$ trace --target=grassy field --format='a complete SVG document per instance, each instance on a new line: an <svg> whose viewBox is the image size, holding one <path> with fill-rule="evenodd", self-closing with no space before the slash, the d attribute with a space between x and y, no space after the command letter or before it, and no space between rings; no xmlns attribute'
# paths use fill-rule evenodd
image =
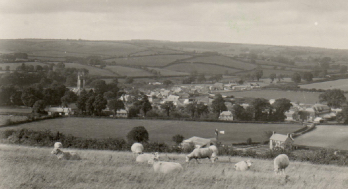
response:
<svg viewBox="0 0 348 189"><path fill-rule="evenodd" d="M173 135L180 134L187 138L194 136L209 138L215 138L215 129L224 130L226 134L219 136L219 140L223 143L228 144L235 142L246 142L247 138L252 138L252 141L263 141L263 135L264 131L274 131L285 134L293 132L302 127L302 125L292 124L260 124L238 123L197 122L190 121L154 120L137 120L119 119L97 118L63 118L61 119L55 119L45 120L38 122L27 123L12 127L0 128L0 131L11 129L17 129L26 128L36 130L44 130L48 129L54 132L58 131L66 134L70 134L77 137L92 138L124 138L133 127L140 126L144 126L149 133L149 139L153 142L171 142Z"/></svg>
<svg viewBox="0 0 348 189"><path fill-rule="evenodd" d="M173 71L173 70L158 68L153 67L149 67L149 69L152 69L160 72L162 76L174 76L172 75L179 76L186 76L190 74L187 72Z"/></svg>
<svg viewBox="0 0 348 189"><path fill-rule="evenodd" d="M123 64L130 65L134 65L158 67L164 66L170 63L180 59L183 59L191 57L192 56L184 55L157 55L153 56L135 57L124 58L120 58L108 59L104 61L109 62L115 61L118 65Z"/></svg>
<svg viewBox="0 0 348 189"><path fill-rule="evenodd" d="M207 57L198 57L186 60L185 62L200 63L212 63L224 66L228 66L233 67L239 69L248 70L256 68L256 65L251 64L236 60L229 57L221 56L209 56Z"/></svg>
<svg viewBox="0 0 348 189"><path fill-rule="evenodd" d="M21 113L28 114L32 112L32 109L27 107L10 107L12 106L8 107L4 106L2 107L0 107L0 113Z"/></svg>
<svg viewBox="0 0 348 189"><path fill-rule="evenodd" d="M27 116L20 116L4 115L0 115L0 126L7 124L8 120L12 121L13 122L25 121L29 119L28 118Z"/></svg>
<svg viewBox="0 0 348 189"><path fill-rule="evenodd" d="M184 168L182 172L165 175L154 173L152 166L147 164L136 164L135 159L130 152L101 151L83 150L74 150L82 157L82 161L75 161L59 160L50 154L51 148L38 148L9 145L0 144L0 188L8 189L17 188L47 188L66 189L101 188L106 189L113 188L128 189L132 188L153 189L171 188L190 189L253 188L263 189L292 188L321 189L340 189L347 188L348 184L348 167L344 167L324 165L314 165L309 163L299 162L290 162L289 166L286 170L287 177L274 175L273 168L273 161L269 160L251 159L253 164L249 171L242 172L233 170L234 163L245 160L247 158L233 157L229 160L226 156L219 157L219 161L213 164L207 160L201 160L201 164L196 164L195 162L185 163L185 154L160 154L160 160L176 162L180 163Z"/></svg>
<svg viewBox="0 0 348 189"><path fill-rule="evenodd" d="M348 150L348 145L347 147L348 139L348 127L346 126L323 125L322 125L319 125L312 131L300 136L295 139L295 144L300 145L312 146L317 147L330 148L344 150Z"/></svg>
<svg viewBox="0 0 348 189"><path fill-rule="evenodd" d="M234 73L240 71L240 70L235 69L217 65L209 64L191 63L176 63L178 64L173 64L166 67L164 68L166 69L181 72L185 72L189 73L193 71L197 71L198 73L215 74L224 74L226 70L227 71L230 73Z"/></svg>
<svg viewBox="0 0 348 189"><path fill-rule="evenodd" d="M328 90L329 89L340 89L344 91L348 91L348 79L338 79L340 80L330 81L329 81L317 83L308 84L304 85L300 85L301 88L312 89L312 88Z"/></svg>
<svg viewBox="0 0 348 189"><path fill-rule="evenodd" d="M275 99L282 98L286 98L292 101L293 102L298 102L308 104L313 104L317 102L319 102L319 95L322 93L316 92L291 91L271 90L252 90L250 91L238 91L224 92L220 92L221 94L226 95L233 95L240 98L244 97L255 98Z"/></svg>
<svg viewBox="0 0 348 189"><path fill-rule="evenodd" d="M131 76L129 77L136 76L153 76L153 74L149 72L142 69L128 67L122 66L106 66L105 69L110 70L118 75L125 76Z"/></svg>
<svg viewBox="0 0 348 189"><path fill-rule="evenodd" d="M84 68L88 70L89 70L89 74L91 75L106 76L118 76L120 75L116 74L109 70L105 68L106 69L103 69L91 66L79 64L77 63L65 63L65 67L68 68L75 68L79 69Z"/></svg>

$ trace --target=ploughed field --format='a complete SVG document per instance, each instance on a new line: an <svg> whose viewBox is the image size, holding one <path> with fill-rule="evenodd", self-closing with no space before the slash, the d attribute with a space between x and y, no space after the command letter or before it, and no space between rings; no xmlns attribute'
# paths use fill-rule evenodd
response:
<svg viewBox="0 0 348 189"><path fill-rule="evenodd" d="M166 161L177 162L182 165L183 171L166 175L154 173L152 165L135 163L135 157L129 152L103 151L81 150L74 150L81 156L82 160L78 161L58 160L55 156L50 154L52 148L38 148L9 145L0 144L0 188L52 188L63 189L102 188L106 189L111 188L135 188L154 189L170 188L187 189L185 188L196 189L247 188L269 189L272 188L295 188L318 189L340 189L347 188L348 182L348 167L342 167L330 165L316 165L304 162L290 162L289 166L286 170L287 177L283 176L275 176L273 169L273 160L250 159L253 163L250 169L244 172L235 171L233 168L235 163L248 159L239 157L233 157L221 156L217 162L213 164L206 159L201 160L201 164L196 164L193 159L190 163L185 163L185 154L164 154L160 153L160 161Z"/></svg>
<svg viewBox="0 0 348 189"><path fill-rule="evenodd" d="M300 85L301 88L310 89L314 88L319 89L329 90L330 89L340 89L344 91L348 91L348 79L340 79L338 80L330 81L315 83L308 84L304 85Z"/></svg>
<svg viewBox="0 0 348 189"><path fill-rule="evenodd" d="M225 131L225 134L220 134L218 140L225 144L246 142L249 137L255 142L265 140L263 135L265 131L275 131L282 134L291 133L303 127L302 125L296 124L265 124L243 123L204 122L185 121L163 120L141 120L102 118L84 118L66 117L68 118L63 118L44 120L36 122L27 123L15 126L0 128L0 132L9 129L18 129L25 128L35 130L49 130L56 133L58 131L64 134L70 134L77 137L90 138L124 138L133 127L139 126L143 126L148 130L150 142L172 142L172 137L177 134L183 135L185 139L194 136L209 138L215 138L215 129L221 131Z"/></svg>
<svg viewBox="0 0 348 189"><path fill-rule="evenodd" d="M300 136L295 139L294 143L298 145L301 145L317 147L329 148L343 150L348 150L348 127L346 126L324 125L319 125L313 130L312 131Z"/></svg>

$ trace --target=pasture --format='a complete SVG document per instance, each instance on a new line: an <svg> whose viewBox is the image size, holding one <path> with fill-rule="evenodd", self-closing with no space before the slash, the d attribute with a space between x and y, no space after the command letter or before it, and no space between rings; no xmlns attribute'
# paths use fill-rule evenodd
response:
<svg viewBox="0 0 348 189"><path fill-rule="evenodd" d="M125 76L133 77L140 76L153 76L153 74L149 72L142 69L135 68L123 66L106 66L106 68L104 69L110 70L116 74L118 75Z"/></svg>
<svg viewBox="0 0 348 189"><path fill-rule="evenodd" d="M9 145L0 144L0 188L68 188L72 189L93 188L138 188L151 189L156 188L160 189L165 188L215 189L228 188L257 188L261 189L280 188L332 189L330 188L340 189L347 188L348 182L348 167L342 167L330 165L315 165L303 162L290 162L289 166L286 170L287 177L281 176L275 176L273 170L273 161L269 160L251 159L253 163L250 169L244 172L235 171L233 168L234 164L248 158L234 157L230 159L226 156L221 156L215 164L211 164L207 159L201 160L201 164L196 164L195 162L185 163L185 154L160 154L160 160L180 163L184 169L182 172L165 175L154 172L152 166L145 163L141 164L135 163L135 157L129 152L102 151L84 150L74 150L82 157L81 161L58 160L55 156L50 154L52 148L38 148Z"/></svg>
<svg viewBox="0 0 348 189"><path fill-rule="evenodd" d="M83 68L89 70L89 74L91 75L106 76L110 76L112 77L117 76L119 75L111 71L106 69L102 69L100 68L87 65L80 64L76 63L65 63L65 68L74 68L81 69Z"/></svg>
<svg viewBox="0 0 348 189"><path fill-rule="evenodd" d="M177 64L172 64L168 66L165 67L165 69L181 72L184 72L189 73L195 71L199 72L197 73L213 74L222 74L226 73L227 70L229 74L230 73L234 73L240 71L240 70L235 69L224 66L222 66L211 64L193 63L175 63Z"/></svg>
<svg viewBox="0 0 348 189"><path fill-rule="evenodd" d="M246 70L250 70L256 68L256 65L255 65L248 63L243 62L229 57L223 56L207 56L209 57L204 56L202 57L196 57L191 59L185 60L185 62L194 63L210 63L217 64L219 65L232 67L238 69Z"/></svg>
<svg viewBox="0 0 348 189"><path fill-rule="evenodd" d="M24 121L28 120L28 117L26 116L20 116L4 115L0 115L0 126L4 125L8 123L8 121L17 122Z"/></svg>
<svg viewBox="0 0 348 189"><path fill-rule="evenodd" d="M187 72L183 72L175 71L167 69L157 68L153 67L149 67L149 69L152 69L160 72L162 76L186 76L190 74Z"/></svg>
<svg viewBox="0 0 348 189"><path fill-rule="evenodd" d="M344 91L348 91L348 79L338 79L340 80L328 81L316 83L313 83L304 85L300 85L301 88L310 89L314 88L318 89L322 89L326 90L331 89L340 89Z"/></svg>
<svg viewBox="0 0 348 189"><path fill-rule="evenodd" d="M161 67L173 62L177 60L189 58L192 56L184 55L155 55L153 56L134 57L124 58L120 58L108 59L104 60L107 62L111 62L115 61L117 65L135 65L144 66L157 67Z"/></svg>
<svg viewBox="0 0 348 189"><path fill-rule="evenodd" d="M294 144L299 145L328 148L335 149L344 150L348 150L348 145L347 147L348 139L348 127L346 126L332 125L319 125L312 131L307 133L296 138Z"/></svg>
<svg viewBox="0 0 348 189"><path fill-rule="evenodd" d="M313 92L295 91L291 91L271 90L252 90L248 91L239 91L219 92L223 95L233 95L238 98L246 97L249 98L260 98L271 99L286 98L292 101L293 102L298 102L306 104L313 104L317 102L319 102L319 98L320 92Z"/></svg>
<svg viewBox="0 0 348 189"><path fill-rule="evenodd" d="M262 124L240 123L205 122L184 121L162 120L138 120L122 119L100 118L75 118L69 117L67 118L53 119L36 122L27 123L12 127L0 128L0 132L9 129L20 129L25 128L35 130L45 130L47 129L53 132L60 132L67 135L70 134L77 137L90 138L124 138L133 127L140 126L144 126L147 130L149 134L149 138L151 142L164 142L168 143L172 142L172 137L177 134L181 134L185 138L189 138L193 136L197 136L207 138L215 138L215 129L222 131L226 131L224 135L219 135L219 139L222 143L227 144L243 142L246 142L248 138L252 138L252 141L264 141L263 135L265 131L275 131L282 134L291 133L303 127L302 125L294 124Z"/></svg>
<svg viewBox="0 0 348 189"><path fill-rule="evenodd" d="M15 69L23 64L20 62L17 63L0 63L0 68L1 66L2 70L6 70L6 67L9 66L10 71L12 71L17 70ZM49 64L47 64L38 62L25 62L25 65L28 66L33 65L34 67L34 68L38 65L44 66Z"/></svg>

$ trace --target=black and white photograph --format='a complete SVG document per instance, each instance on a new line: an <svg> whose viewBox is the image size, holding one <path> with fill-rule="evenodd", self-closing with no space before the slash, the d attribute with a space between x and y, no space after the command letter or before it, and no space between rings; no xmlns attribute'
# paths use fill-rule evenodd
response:
<svg viewBox="0 0 348 189"><path fill-rule="evenodd" d="M0 189L268 189L272 188L303 189L348 189L348 2L341 0L118 0L0 0Z"/></svg>

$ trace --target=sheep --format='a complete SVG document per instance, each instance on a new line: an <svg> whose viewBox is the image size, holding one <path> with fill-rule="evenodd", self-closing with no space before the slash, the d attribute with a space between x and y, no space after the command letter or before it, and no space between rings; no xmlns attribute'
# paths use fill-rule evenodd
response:
<svg viewBox="0 0 348 189"><path fill-rule="evenodd" d="M274 171L277 176L278 173L281 174L281 171L285 176L285 170L288 166L289 164L289 159L287 155L285 154L281 154L277 156L274 160Z"/></svg>
<svg viewBox="0 0 348 189"><path fill-rule="evenodd" d="M56 148L50 153L56 155L59 160L63 159L66 160L81 160L80 156L75 152L64 152L60 149L58 148Z"/></svg>
<svg viewBox="0 0 348 189"><path fill-rule="evenodd" d="M62 143L60 142L55 142L54 146L55 150L57 148L62 148Z"/></svg>
<svg viewBox="0 0 348 189"><path fill-rule="evenodd" d="M174 162L170 162L158 161L158 159L154 158L153 159L148 161L148 164L153 164L153 166L154 172L158 173L169 174L167 173L179 172L183 170L182 164Z"/></svg>
<svg viewBox="0 0 348 189"><path fill-rule="evenodd" d="M245 171L249 169L250 169L250 168L252 164L253 163L249 160L245 161L241 161L235 164L235 170L240 171Z"/></svg>
<svg viewBox="0 0 348 189"><path fill-rule="evenodd" d="M192 159L196 159L196 160L199 164L198 159L208 158L211 159L212 163L214 163L217 158L215 153L214 153L212 149L206 148L197 148L193 150L190 154L186 156L186 162L188 162Z"/></svg>
<svg viewBox="0 0 348 189"><path fill-rule="evenodd" d="M131 146L131 150L133 153L133 157L134 155L135 154L142 154L144 149L143 145L140 143L135 143Z"/></svg>
<svg viewBox="0 0 348 189"><path fill-rule="evenodd" d="M157 151L156 153L150 154L141 154L136 157L136 162L141 163L147 162L151 160L156 159L158 160L159 159L159 155Z"/></svg>

